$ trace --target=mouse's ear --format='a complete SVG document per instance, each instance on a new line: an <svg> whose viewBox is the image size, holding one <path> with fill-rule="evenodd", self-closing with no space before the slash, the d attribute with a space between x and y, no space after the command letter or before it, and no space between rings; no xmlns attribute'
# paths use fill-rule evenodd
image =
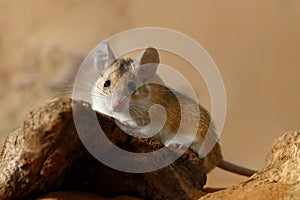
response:
<svg viewBox="0 0 300 200"><path fill-rule="evenodd" d="M96 47L94 54L94 69L100 73L101 74L115 61L115 57L113 52L108 42L106 40Z"/></svg>
<svg viewBox="0 0 300 200"><path fill-rule="evenodd" d="M146 81L153 77L155 74L156 73L159 62L160 62L159 55L158 51L155 48L151 47L147 47L142 53L139 58L136 59L133 64L136 72L137 77L141 79L142 81Z"/></svg>

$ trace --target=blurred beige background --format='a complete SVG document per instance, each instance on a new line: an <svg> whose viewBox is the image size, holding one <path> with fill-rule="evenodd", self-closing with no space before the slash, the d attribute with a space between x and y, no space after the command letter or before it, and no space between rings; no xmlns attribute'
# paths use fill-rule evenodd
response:
<svg viewBox="0 0 300 200"><path fill-rule="evenodd" d="M299 130L300 108L300 96L299 92L300 82L298 75L300 71L300 2L296 0L284 1L280 0L250 1L229 0L225 1L205 0L176 1L172 0L159 1L119 0L108 1L100 0L89 1L81 0L28 0L16 1L0 0L0 118L1 122L0 133L2 140L10 132L19 127L26 113L32 109L35 105L47 99L62 95L65 91L49 89L51 85L68 84L63 81L66 73L77 66L85 55L100 42L113 34L132 28L150 26L156 26L174 29L192 37L206 49L218 66L223 78L227 93L227 116L220 142L223 148L224 157L228 160L250 168L259 169L265 165L264 159L274 139L287 131L294 130ZM245 178L219 170L215 170L208 176L208 186L229 186ZM205 87L202 82L194 87L200 90L200 99L205 106L211 105Z"/></svg>

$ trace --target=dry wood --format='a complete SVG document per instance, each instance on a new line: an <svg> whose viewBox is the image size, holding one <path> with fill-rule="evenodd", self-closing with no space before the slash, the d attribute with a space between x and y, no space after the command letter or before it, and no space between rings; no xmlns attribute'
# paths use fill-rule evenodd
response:
<svg viewBox="0 0 300 200"><path fill-rule="evenodd" d="M77 102L67 98L62 98L46 102L36 108L28 114L24 122L23 126L8 136L0 157L0 199L22 199L37 196L51 191L64 190L77 190L93 192L108 197L124 194L128 194L147 199L195 199L205 194L202 189L206 181L206 176L203 169L203 160L199 159L196 154L188 150L174 163L160 170L139 174L118 171L104 165L90 155L83 145L77 134L76 128L85 133L84 137L91 138L91 145L101 145L101 141L93 141L93 135L97 133L99 125L91 122L90 117L95 114L87 103ZM163 146L160 142L150 139L138 139L123 133L109 117L98 115L98 120L103 130L113 143L129 151L136 152L145 152L157 150ZM75 129L72 112L80 119ZM111 146L107 145L105 149L109 153ZM177 154L176 150L168 149L172 153Z"/></svg>

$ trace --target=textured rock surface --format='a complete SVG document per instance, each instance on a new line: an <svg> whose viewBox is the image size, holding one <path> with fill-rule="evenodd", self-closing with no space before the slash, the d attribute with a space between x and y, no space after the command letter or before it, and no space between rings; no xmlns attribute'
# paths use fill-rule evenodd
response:
<svg viewBox="0 0 300 200"><path fill-rule="evenodd" d="M43 194L50 191L65 190L77 190L90 191L108 197L129 193L143 198L154 199L168 198L173 199L194 199L205 194L201 189L207 180L203 168L203 162L195 153L188 151L181 156L176 162L160 170L141 174L127 173L114 170L102 164L91 156L83 146L77 134L76 130L80 130L95 148L103 144L99 141L93 139L97 133L99 124L90 120L95 114L86 103L74 102L67 98L62 98L46 102L34 109L26 118L22 127L11 134L6 141L0 157L0 199L20 199ZM156 150L164 146L160 142L150 139L139 139L126 135L117 127L112 119L107 117L98 115L98 120L103 130L113 143L117 144L122 148L135 152L144 152ZM72 112L79 119L75 129ZM166 149L166 153L177 154L175 150ZM111 146L107 145L105 149L109 156Z"/></svg>
<svg viewBox="0 0 300 200"><path fill-rule="evenodd" d="M98 195L92 193L88 193L75 191L63 191L59 192L55 192L49 193L40 197L39 197L34 200L142 200L137 198L128 196L120 196L112 198L105 198Z"/></svg>
<svg viewBox="0 0 300 200"><path fill-rule="evenodd" d="M265 168L255 174L246 181L229 188L215 192L204 192L203 187L207 179L203 171L203 161L197 157L195 153L188 151L175 162L167 167L150 173L136 174L126 173L114 170L102 164L92 157L81 143L76 131L79 130L85 133L84 137L90 138L97 133L97 124L93 124L89 119L94 114L87 103L73 102L67 98L46 101L27 115L23 125L9 136L0 155L0 199L21 199L32 197L41 200L51 200L104 199L99 196L112 197L124 194L147 199L226 199L247 199L264 199L269 200L300 199L300 133L296 132L287 133L275 140L273 147L267 157L268 164ZM146 152L156 150L164 146L158 141L147 139L139 139L131 137L125 134L117 127L112 119L107 117L98 115L98 120L107 137L120 147L135 152ZM72 112L78 117L79 124L75 129ZM101 144L91 139L91 145L97 146ZM115 199L133 199L130 197L122 196ZM179 153L174 150L167 150L174 154ZM109 144L105 149L110 152ZM67 190L70 192L62 192Z"/></svg>
<svg viewBox="0 0 300 200"><path fill-rule="evenodd" d="M246 181L230 188L207 195L201 198L201 200L218 199L231 200L233 199L240 200L262 200L260 199L269 200L296 199L300 199L300 132L291 132L287 133L275 140L273 147L267 157L268 164L264 169L255 174Z"/></svg>

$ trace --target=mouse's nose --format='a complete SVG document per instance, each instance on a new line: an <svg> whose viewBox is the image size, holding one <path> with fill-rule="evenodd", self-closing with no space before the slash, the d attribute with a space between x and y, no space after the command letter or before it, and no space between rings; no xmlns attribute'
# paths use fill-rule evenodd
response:
<svg viewBox="0 0 300 200"><path fill-rule="evenodd" d="M113 96L111 100L111 110L114 112L121 112L123 107L123 103L121 99L115 96Z"/></svg>
<svg viewBox="0 0 300 200"><path fill-rule="evenodd" d="M121 102L119 101L113 101L112 104L112 111L116 112L120 111L121 107Z"/></svg>

